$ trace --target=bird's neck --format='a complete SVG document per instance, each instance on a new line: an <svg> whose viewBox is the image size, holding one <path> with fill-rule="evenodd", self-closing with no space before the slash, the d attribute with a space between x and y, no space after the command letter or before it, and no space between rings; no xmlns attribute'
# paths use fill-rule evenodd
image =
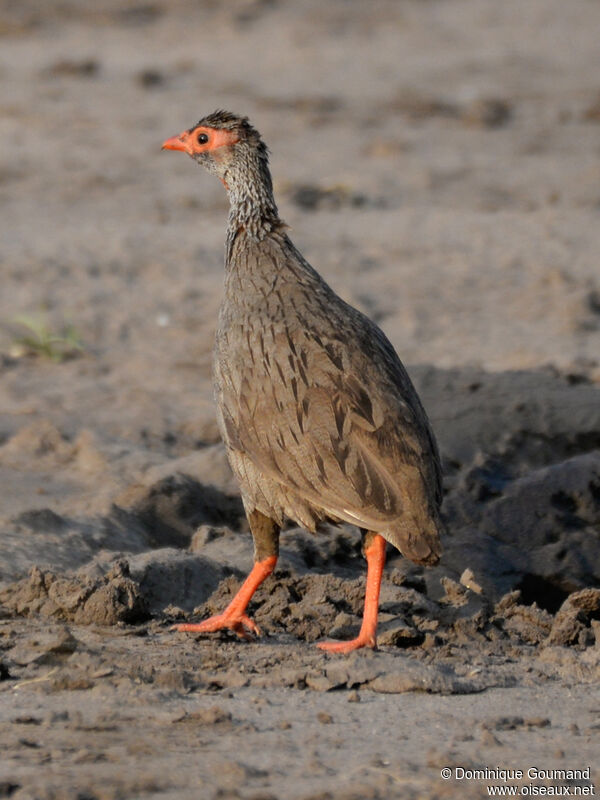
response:
<svg viewBox="0 0 600 800"><path fill-rule="evenodd" d="M225 173L223 180L229 196L230 204L227 237L229 243L242 234L256 241L263 239L282 224L273 195L272 182L265 156L250 151L237 160L236 164Z"/></svg>

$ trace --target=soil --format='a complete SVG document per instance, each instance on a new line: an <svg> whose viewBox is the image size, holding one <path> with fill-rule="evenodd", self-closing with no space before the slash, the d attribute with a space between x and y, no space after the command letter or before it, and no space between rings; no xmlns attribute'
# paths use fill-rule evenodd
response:
<svg viewBox="0 0 600 800"><path fill-rule="evenodd" d="M379 0L371 4L240 0L233 3L63 0L43 3L0 3L0 123L7 146L0 156L0 273L0 796L23 800L229 800L361 800L487 796L487 785L564 789L597 785L600 742L600 249L598 160L600 7L586 0L482 3L477 0ZM247 642L225 633L197 636L172 632L171 625L221 611L252 564L252 540L216 428L211 385L211 350L222 284L222 253L227 206L221 185L180 155L160 152L160 143L219 106L248 114L271 148L276 195L294 241L339 293L382 325L407 365L436 430L444 464L444 515L448 528L441 565L427 570L408 563L390 547L383 583L378 650L335 656L314 648L318 639L351 637L360 625L365 573L358 530L325 526L316 536L291 526L284 532L278 571L257 592L250 609L264 636ZM529 775L526 770L584 770L591 774ZM522 777L495 777L484 770L524 770Z"/></svg>

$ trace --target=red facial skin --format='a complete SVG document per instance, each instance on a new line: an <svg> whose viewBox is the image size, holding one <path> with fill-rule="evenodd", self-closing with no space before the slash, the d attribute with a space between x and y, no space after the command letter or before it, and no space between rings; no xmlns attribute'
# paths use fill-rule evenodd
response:
<svg viewBox="0 0 600 800"><path fill-rule="evenodd" d="M191 156L214 151L223 146L231 146L235 144L239 141L238 135L234 131L218 130L203 126L199 126L195 128L181 133L166 140L162 145L162 149L179 150L185 152ZM207 142L201 143L197 140L200 135L204 135L208 137Z"/></svg>
<svg viewBox="0 0 600 800"><path fill-rule="evenodd" d="M162 145L161 149L180 150L193 157L205 153L210 153L214 159L219 160L224 156L219 152L219 148L228 148L239 142L239 138L235 132L212 128L204 126L197 127L183 132L166 140ZM197 140L202 134L208 138L206 142L201 143ZM223 185L228 189L227 183L221 178Z"/></svg>

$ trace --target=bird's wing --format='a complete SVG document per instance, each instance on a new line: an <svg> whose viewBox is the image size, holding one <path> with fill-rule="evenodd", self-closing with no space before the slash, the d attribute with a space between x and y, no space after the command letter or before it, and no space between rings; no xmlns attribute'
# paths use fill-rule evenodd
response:
<svg viewBox="0 0 600 800"><path fill-rule="evenodd" d="M370 355L364 347L349 349L341 340L314 338L307 328L274 336L268 347L269 356L261 365L269 374L257 376L255 365L247 363L238 386L235 412L230 413L226 403L222 411L230 446L243 452L259 470L329 515L375 530L399 518L413 504L439 504L439 498L430 503L431 494L439 495L439 459L426 417L410 381L395 353L379 329L371 325L373 334L382 340L370 345L378 351Z"/></svg>

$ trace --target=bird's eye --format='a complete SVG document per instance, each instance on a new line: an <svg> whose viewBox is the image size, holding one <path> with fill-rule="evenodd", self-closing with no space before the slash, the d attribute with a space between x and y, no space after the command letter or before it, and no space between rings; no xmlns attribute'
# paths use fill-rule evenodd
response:
<svg viewBox="0 0 600 800"><path fill-rule="evenodd" d="M199 144L205 144L208 142L209 138L207 134L205 133L199 133L197 137L197 140Z"/></svg>

